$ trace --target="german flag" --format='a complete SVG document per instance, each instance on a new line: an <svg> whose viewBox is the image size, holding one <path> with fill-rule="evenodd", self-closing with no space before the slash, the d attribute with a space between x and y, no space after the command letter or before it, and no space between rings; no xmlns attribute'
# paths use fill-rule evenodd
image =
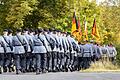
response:
<svg viewBox="0 0 120 80"><path fill-rule="evenodd" d="M78 18L78 25L76 37L79 43L81 41L82 35L81 25L80 24L80 20Z"/></svg>
<svg viewBox="0 0 120 80"><path fill-rule="evenodd" d="M100 37L97 26L96 25L96 19L94 17L94 20L92 30L92 35L93 39L94 37L98 40Z"/></svg>
<svg viewBox="0 0 120 80"><path fill-rule="evenodd" d="M76 32L77 28L78 24L77 26L77 21L76 16L74 11L72 21L72 25L71 34L74 36L76 36Z"/></svg>
<svg viewBox="0 0 120 80"><path fill-rule="evenodd" d="M84 40L88 40L88 33L87 26L87 22L88 21L84 20Z"/></svg>

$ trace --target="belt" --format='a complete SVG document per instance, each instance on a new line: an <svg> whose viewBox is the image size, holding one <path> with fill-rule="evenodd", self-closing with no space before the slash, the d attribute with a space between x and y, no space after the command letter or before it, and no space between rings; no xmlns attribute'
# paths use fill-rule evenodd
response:
<svg viewBox="0 0 120 80"><path fill-rule="evenodd" d="M17 46L23 46L21 45L14 45Z"/></svg>
<svg viewBox="0 0 120 80"><path fill-rule="evenodd" d="M91 53L89 52L83 52L86 53Z"/></svg>
<svg viewBox="0 0 120 80"><path fill-rule="evenodd" d="M33 45L36 46L43 46L41 45Z"/></svg>

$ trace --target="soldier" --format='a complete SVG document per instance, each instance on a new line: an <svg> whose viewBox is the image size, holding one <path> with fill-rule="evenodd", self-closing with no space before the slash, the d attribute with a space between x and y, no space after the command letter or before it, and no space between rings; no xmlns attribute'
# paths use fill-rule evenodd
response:
<svg viewBox="0 0 120 80"><path fill-rule="evenodd" d="M64 50L64 59L63 64L64 62L63 67L64 71L63 69L64 72L65 70L68 71L67 69L68 65L67 67L67 61L69 54L68 56L69 50L69 45L66 37L66 33L64 32L61 34L63 35L62 38L62 42Z"/></svg>
<svg viewBox="0 0 120 80"><path fill-rule="evenodd" d="M30 67L29 65L30 71L30 72L34 72L35 70L35 65L34 65L36 61L35 59L35 55L33 54L31 54L29 55L30 63ZM30 33L29 34L31 41L30 39L30 43L29 46L30 44L31 53L33 52L33 46L34 48L33 40L35 36L35 30L31 29L30 28ZM36 34L37 34L37 33L36 32Z"/></svg>
<svg viewBox="0 0 120 80"><path fill-rule="evenodd" d="M43 34L43 30L42 29L38 29L38 31L39 33L35 35L35 36L33 40L34 43L33 52L31 52L35 54L36 62L36 74L40 74L40 72L45 72L46 66L46 61L45 57L46 59L46 54L48 51L48 50L45 38ZM34 65L35 65L35 64L34 63Z"/></svg>
<svg viewBox="0 0 120 80"><path fill-rule="evenodd" d="M64 65L64 48L63 39L63 35L61 31L59 38L60 44L60 50L59 57L60 63L59 67L60 71L63 71Z"/></svg>
<svg viewBox="0 0 120 80"><path fill-rule="evenodd" d="M96 61L97 49L97 45L93 43L96 43L92 40L90 40L90 44L88 44L92 47L93 53L93 55L91 55L91 61L94 62Z"/></svg>
<svg viewBox="0 0 120 80"><path fill-rule="evenodd" d="M115 58L117 54L117 52L115 48L112 44L113 43L110 43L107 48L108 52L109 61L111 61L114 65L115 63Z"/></svg>
<svg viewBox="0 0 120 80"><path fill-rule="evenodd" d="M73 37L74 36L70 36L68 37L69 43L73 44L71 45L70 58L70 62L69 67L70 71L74 71L75 69L75 67L74 67L76 64L76 59L75 59L77 56L77 52L76 51L78 48L78 44Z"/></svg>
<svg viewBox="0 0 120 80"><path fill-rule="evenodd" d="M57 34L56 38L57 36L56 40L57 52L57 70L60 71L62 69L60 67L62 66L61 61L62 63L62 58L61 53L62 55L64 51L63 48L62 44L61 40L62 42L61 37L61 31L59 30L57 30Z"/></svg>
<svg viewBox="0 0 120 80"><path fill-rule="evenodd" d="M79 46L78 59L78 71L82 69L83 61L83 53L82 55L83 51L83 46L84 44L79 42L79 44L78 42Z"/></svg>
<svg viewBox="0 0 120 80"><path fill-rule="evenodd" d="M11 67L12 59L13 55L12 57L13 53L13 49L12 40L12 35L10 36L10 29L9 32L9 37L8 34L8 30L4 30L3 32L3 36L2 36L5 42L7 47L6 50L6 56L4 66L4 72L8 72L7 71L8 68L11 73L10 67L14 72L12 65ZM12 34L12 30L11 32Z"/></svg>
<svg viewBox="0 0 120 80"><path fill-rule="evenodd" d="M108 53L109 53L106 46L104 45L103 45L100 47L101 51L102 61L108 61Z"/></svg>
<svg viewBox="0 0 120 80"><path fill-rule="evenodd" d="M33 40L29 34L29 30L28 29L24 29L23 31L23 35L26 39L28 45L27 46L28 48L25 54L27 55L25 55L26 59L26 71L29 72L30 72L30 67L31 55L32 50L31 45L33 42Z"/></svg>
<svg viewBox="0 0 120 80"><path fill-rule="evenodd" d="M50 72L53 71L51 70L56 71L56 65L53 64L57 62L57 59L55 62L55 58L57 57L53 56L54 55L56 54L55 48L56 46L56 42L51 30L49 33L49 30L45 29L44 31L45 31L44 35L47 41L48 47L47 60L48 71ZM54 57L54 58L53 59L53 57Z"/></svg>
<svg viewBox="0 0 120 80"><path fill-rule="evenodd" d="M12 45L13 49L10 54L11 54L12 61L11 59L9 67L9 72L10 72L14 71L12 72L16 71L14 69L14 49L13 45ZM12 42L13 38L13 32L10 28L8 31L8 35L10 39L10 43L12 44L14 42Z"/></svg>
<svg viewBox="0 0 120 80"><path fill-rule="evenodd" d="M53 65L53 71L56 72L58 67L58 62L57 64L58 56L59 46L60 44L59 39L57 34L57 30L54 30L52 36L54 39L54 43L55 41L54 46L54 47L52 51L52 55Z"/></svg>
<svg viewBox="0 0 120 80"><path fill-rule="evenodd" d="M2 69L4 64L4 60L6 52L7 46L4 40L3 36L0 36L0 74L2 74ZM7 33L7 30L4 30L5 33Z"/></svg>
<svg viewBox="0 0 120 80"><path fill-rule="evenodd" d="M100 60L102 56L102 52L101 47L99 43L95 43L95 46L97 50L96 59L96 61L99 61Z"/></svg>
<svg viewBox="0 0 120 80"><path fill-rule="evenodd" d="M77 41L73 38L72 39L73 51L73 57L74 57L73 61L73 65L72 68L73 66L73 71L77 70L78 64L78 58L79 46Z"/></svg>
<svg viewBox="0 0 120 80"><path fill-rule="evenodd" d="M72 70L72 66L74 57L72 57L73 53L74 53L72 41L69 31L67 37L67 38L69 45L69 57L68 62L69 60L68 65L68 70L69 68L71 72Z"/></svg>
<svg viewBox="0 0 120 80"><path fill-rule="evenodd" d="M90 67L91 60L92 54L93 56L93 51L91 45L87 43L89 42L87 41L85 41L85 45L83 47L83 54L82 52L83 56L83 69L86 69Z"/></svg>
<svg viewBox="0 0 120 80"><path fill-rule="evenodd" d="M65 56L65 71L68 72L69 65L70 61L70 44L68 38L68 34L66 33L64 33L64 38L66 47Z"/></svg>
<svg viewBox="0 0 120 80"><path fill-rule="evenodd" d="M21 70L24 74L25 72L26 65L25 60L26 62L25 57L25 53L27 50L27 45L28 45L26 40L24 36L22 35L21 34L21 30L19 29L18 28L15 36L13 36L13 44L14 48L15 62L16 70L16 74L20 74L20 72Z"/></svg>

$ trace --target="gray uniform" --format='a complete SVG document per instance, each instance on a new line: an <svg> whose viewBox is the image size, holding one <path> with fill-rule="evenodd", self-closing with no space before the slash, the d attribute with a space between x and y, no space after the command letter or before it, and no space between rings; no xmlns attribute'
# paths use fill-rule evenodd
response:
<svg viewBox="0 0 120 80"><path fill-rule="evenodd" d="M31 54L32 50L33 38L27 33L26 32L23 36L26 38L27 44L28 50L27 48L26 55L26 69L29 70L30 68L30 63L32 59L32 56L31 58L32 54Z"/></svg>
<svg viewBox="0 0 120 80"><path fill-rule="evenodd" d="M31 53L34 53L36 58L36 68L41 70L46 68L46 54L48 51L48 47L47 42L44 35L43 34L41 35L35 35L35 36L33 40L34 44L33 52ZM43 63L43 64L42 65L42 63Z"/></svg>
<svg viewBox="0 0 120 80"><path fill-rule="evenodd" d="M63 70L64 64L64 57L65 49L64 51L65 45L64 44L64 40L63 36L60 36L59 40L60 38L60 57L59 55L60 59L60 69Z"/></svg>
<svg viewBox="0 0 120 80"><path fill-rule="evenodd" d="M47 60L47 66L49 71L51 71L53 66L55 66L54 63L56 63L57 59L56 62L54 59L56 58L52 58L56 56L52 56L57 52L55 50L56 46L56 42L54 37L52 36L54 35L48 34L44 34L45 38L46 38L48 47Z"/></svg>
<svg viewBox="0 0 120 80"><path fill-rule="evenodd" d="M86 68L85 69L90 67L91 60L92 54L93 56L93 51L91 45L87 43L87 45L86 43L83 47L83 60L84 64L83 65L84 67L82 68Z"/></svg>
<svg viewBox="0 0 120 80"><path fill-rule="evenodd" d="M83 64L83 44L79 44L79 48L78 57L78 70L82 69L83 67L82 68Z"/></svg>
<svg viewBox="0 0 120 80"><path fill-rule="evenodd" d="M107 47L109 60L114 63L116 55L117 55L117 51L116 51L115 47L111 46L109 46Z"/></svg>
<svg viewBox="0 0 120 80"><path fill-rule="evenodd" d="M70 45L67 37L64 37L66 45L65 58L65 68L67 72L68 70L66 69L68 69L70 61Z"/></svg>
<svg viewBox="0 0 120 80"><path fill-rule="evenodd" d="M0 37L0 73L2 73L1 67L3 67L4 59L4 54L6 53L6 49L7 47L3 37L1 35Z"/></svg>
<svg viewBox="0 0 120 80"><path fill-rule="evenodd" d="M59 39L57 35L58 34L52 34L53 39L54 37L55 44L54 48L52 52L53 65L53 70L56 71L56 69L58 66L58 61L57 63L58 59L58 56L59 52L58 54L59 50L59 46L60 42L59 44Z"/></svg>
<svg viewBox="0 0 120 80"><path fill-rule="evenodd" d="M3 35L3 37L7 47L6 50L6 57L5 64L5 68L10 67L11 62L12 64L13 51L12 38L14 37L10 36L7 36Z"/></svg>
<svg viewBox="0 0 120 80"><path fill-rule="evenodd" d="M97 47L92 43L88 44L91 46L93 51L93 55L91 55L91 59L94 63L96 59L97 50Z"/></svg>
<svg viewBox="0 0 120 80"><path fill-rule="evenodd" d="M72 68L74 63L74 57L76 53L75 49L76 47L76 42L72 37L68 36L68 40L70 48L70 59L69 68Z"/></svg>
<svg viewBox="0 0 120 80"><path fill-rule="evenodd" d="M28 48L27 45L28 45L26 40L24 36L22 35L16 34L18 35L13 36L13 44L14 48L15 60L16 69L18 69L16 70L22 69L24 72L26 67L25 58L25 52L26 52Z"/></svg>

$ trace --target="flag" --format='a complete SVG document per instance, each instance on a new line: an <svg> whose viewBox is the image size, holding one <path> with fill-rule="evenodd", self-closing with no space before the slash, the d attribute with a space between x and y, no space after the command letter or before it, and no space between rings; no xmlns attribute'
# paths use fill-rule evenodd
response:
<svg viewBox="0 0 120 80"><path fill-rule="evenodd" d="M77 21L76 16L74 11L73 15L72 24L71 34L74 36L76 36L77 25Z"/></svg>
<svg viewBox="0 0 120 80"><path fill-rule="evenodd" d="M80 24L80 20L78 18L78 24L77 22L78 26L76 36L76 37L79 43L81 40L82 36L82 32Z"/></svg>
<svg viewBox="0 0 120 80"><path fill-rule="evenodd" d="M82 34L81 25L80 24L80 20L78 20L78 30L80 34L81 36Z"/></svg>
<svg viewBox="0 0 120 80"><path fill-rule="evenodd" d="M87 26L87 22L88 21L84 20L84 40L88 40L88 33Z"/></svg>
<svg viewBox="0 0 120 80"><path fill-rule="evenodd" d="M93 39L94 37L98 40L100 37L97 26L96 25L96 19L94 19L92 30L92 35Z"/></svg>

